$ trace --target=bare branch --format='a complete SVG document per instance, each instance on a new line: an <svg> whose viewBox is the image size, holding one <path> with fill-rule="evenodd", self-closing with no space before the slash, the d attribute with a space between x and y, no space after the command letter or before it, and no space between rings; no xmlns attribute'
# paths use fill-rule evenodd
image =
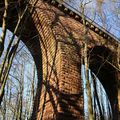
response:
<svg viewBox="0 0 120 120"><path fill-rule="evenodd" d="M6 32L7 28L6 29L7 24L8 10L8 3L9 5L8 0L5 0L5 8L3 18L2 29L2 33L0 39L0 58L4 50L4 44Z"/></svg>

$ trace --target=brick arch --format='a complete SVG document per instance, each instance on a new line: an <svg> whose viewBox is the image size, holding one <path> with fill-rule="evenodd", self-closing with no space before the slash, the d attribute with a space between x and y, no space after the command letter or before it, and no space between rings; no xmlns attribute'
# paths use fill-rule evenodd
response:
<svg viewBox="0 0 120 120"><path fill-rule="evenodd" d="M49 16L42 12L44 11L39 10L39 14L35 13L33 18L35 22L36 27L39 31L39 33L41 37L40 44L41 42L42 56L43 76L42 88L42 92L40 98L39 110L37 110L37 119L39 119L42 117L43 120L48 120L55 119L60 120L64 119L65 120L70 119L68 120L78 119L82 119L83 115L83 106L82 101L83 103L82 95L82 91L80 77L80 66L79 68L80 62L80 50L79 52L80 47L70 41L61 41L57 39L57 37L54 32L55 32L51 27L51 22L48 17ZM36 119L36 116L31 119ZM67 40L66 36L63 38Z"/></svg>
<svg viewBox="0 0 120 120"><path fill-rule="evenodd" d="M113 117L115 119L117 119L118 106L118 102L117 95L118 97L117 82L118 78L117 77L117 70L113 67L114 66L116 62L115 61L115 53L113 53L110 49L103 46L96 46L90 49L89 50L89 62L91 71L94 72L99 79L103 86L106 92L106 94L107 94L111 105ZM113 64L113 66L111 65ZM116 111L117 109L117 113Z"/></svg>
<svg viewBox="0 0 120 120"><path fill-rule="evenodd" d="M39 107L39 102L41 93L42 83L43 77L42 62L42 54L41 45L40 41L41 37L38 32L38 30L37 30L31 17L30 16L28 20L26 25L25 23L25 30L22 32L21 41L25 44L31 55L32 56L36 66L37 72L38 81L36 93L35 99L35 103L33 107L33 111L38 111ZM12 21L10 18L10 20L8 19L7 29L11 32L13 32L16 25L16 21L15 23L13 23L14 21L12 17ZM37 112L33 112L32 117L36 118L37 114ZM2 26L1 23L2 23L0 18L0 27ZM16 36L19 36L19 33L17 33ZM14 19L17 21L17 18Z"/></svg>
<svg viewBox="0 0 120 120"><path fill-rule="evenodd" d="M36 13L36 9L31 17L30 17L25 26L25 30L22 35L21 39L23 42L27 47L33 57L36 64L38 76L38 85L33 112L31 119L34 120L39 119L42 117L43 120L48 120L55 119L60 120L64 119L65 120L82 119L83 115L83 110L82 112L83 106L82 91L80 79L80 74L78 65L80 65L80 55L78 55L78 51L76 45L70 41L67 42L58 40L56 35L55 37L55 30L52 29L51 25L51 21L46 12L44 13L42 9L37 8L37 12ZM16 23L14 23L14 18L10 18L8 22L7 28L11 31L13 31ZM0 26L1 24L1 18L0 20ZM19 33L16 34L19 35ZM17 22L17 17L16 20Z"/></svg>
<svg viewBox="0 0 120 120"><path fill-rule="evenodd" d="M75 15L76 18L71 17L57 8L57 4L53 6L41 0L39 0L38 4L36 5L35 10L31 16L32 20L27 21L26 30L22 36L22 40L26 45L30 51L36 63L38 71L38 76L40 80L34 108L32 120L38 119L42 116L43 120L48 120L55 119L60 120L64 119L68 120L79 119L83 119L83 100L81 84L80 66L81 62L81 50L83 39L83 26L80 22L75 20L78 16ZM99 34L95 33L96 29L99 33L99 31L96 27L92 25L94 32L90 29L89 40L89 46L100 45L106 44L113 50L117 50L117 42L113 39L108 40L103 36ZM14 23L11 25L12 22L14 22L14 17L11 17L9 23L8 27L11 31L14 27ZM42 95L40 93L42 87ZM0 21L1 24L1 18ZM13 16L15 15L10 15Z"/></svg>
<svg viewBox="0 0 120 120"><path fill-rule="evenodd" d="M29 35L26 35L22 36L22 41L26 46L30 52L32 56L36 66L37 72L37 80L38 78L37 83L37 88L34 102L32 115L31 116L31 120L32 118L32 117L36 119L37 117L37 111L39 111L40 98L41 94L42 85L43 77L43 73L42 60L42 56L40 40L41 39L39 35L37 34L39 34L36 29L34 25L32 23L31 21L28 25L31 24L31 28L29 25L28 29L30 29L26 32L24 32L28 34L29 32Z"/></svg>

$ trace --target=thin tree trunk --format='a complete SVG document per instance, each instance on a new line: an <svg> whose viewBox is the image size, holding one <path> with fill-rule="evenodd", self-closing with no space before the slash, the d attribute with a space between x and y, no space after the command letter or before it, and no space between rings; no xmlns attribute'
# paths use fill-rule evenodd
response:
<svg viewBox="0 0 120 120"><path fill-rule="evenodd" d="M103 116L102 111L99 99L97 92L96 83L95 79L96 80L94 75L92 75L93 83L93 85L95 96L97 103L100 114L100 119L103 120L104 120L104 114Z"/></svg>
<svg viewBox="0 0 120 120"><path fill-rule="evenodd" d="M35 82L35 73L36 67L35 69L35 64L34 62L33 69L33 73L32 84L31 89L32 101L32 107L34 105L34 101L35 91L34 92L35 88L34 84Z"/></svg>
<svg viewBox="0 0 120 120"><path fill-rule="evenodd" d="M94 120L94 118L92 106L92 97L91 99L92 95L91 97L91 91L89 77L89 67L88 56L87 52L88 53L87 47L88 39L87 35L88 33L88 28L86 26L84 13L85 5L88 3L86 3L83 5L82 1L80 6L82 13L81 11L82 15L82 19L84 28L84 32L83 39L84 41L83 45L84 43L83 48L84 57L83 60L84 58L83 62L84 60L85 70L85 79L86 85L85 83L86 89L87 98L88 108L88 114L89 120Z"/></svg>
<svg viewBox="0 0 120 120"><path fill-rule="evenodd" d="M2 62L3 63L1 68L0 71L0 106L1 104L4 93L4 90L5 86L9 71L10 71L11 65L15 54L20 40L21 36L22 33L25 28L25 23L26 23L28 18L30 14L27 14L26 16L26 11L27 11L29 7L27 4L23 12L19 18L16 26L14 30L13 35L7 48L5 56ZM24 20L22 25L23 25L20 30L19 33L19 35L17 43L13 46L14 48L13 52L11 48L10 50L11 47L16 34L18 31L18 29L22 21L24 16L25 16L25 20ZM38 0L36 0L33 5L31 9L28 11L31 13L34 11L34 7L36 4ZM4 73L6 74L3 74Z"/></svg>
<svg viewBox="0 0 120 120"><path fill-rule="evenodd" d="M0 39L0 58L4 50L4 44L6 33L7 27L6 29L7 24L8 10L8 4L9 6L8 0L6 0L4 1L5 5L5 8L3 18L2 29L2 33Z"/></svg>

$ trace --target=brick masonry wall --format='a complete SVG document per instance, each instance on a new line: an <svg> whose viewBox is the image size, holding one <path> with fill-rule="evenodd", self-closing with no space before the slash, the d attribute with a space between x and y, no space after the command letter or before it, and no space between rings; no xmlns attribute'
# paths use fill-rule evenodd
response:
<svg viewBox="0 0 120 120"><path fill-rule="evenodd" d="M35 7L35 10L32 16L34 23L32 26L30 21L28 21L27 30L23 36L23 42L26 44L35 60L37 67L39 79L43 78L43 81L39 81L42 85L41 95L39 90L37 96L41 96L40 97L39 101L35 101L35 108L32 114L37 114L37 118L32 118L38 120L42 117L43 120L71 120L76 119L78 120L83 119L83 100L81 80L81 72L80 68L81 62L81 50L83 43L83 25L77 21L62 12L56 8L46 3L39 0ZM119 59L119 55L120 51L114 42L106 39L94 32L90 30L88 36L89 41L88 48L92 48L95 46L103 46L109 49L116 54ZM14 17L10 17L9 22L7 27L13 32L14 26ZM120 74L118 71L118 81L120 81ZM10 16L17 16L15 15L11 15L16 13L12 12ZM33 5L34 0L30 0L32 5ZM0 26L2 21L1 18L3 17L0 17ZM120 91L117 97L120 98ZM116 65L116 59L113 64ZM120 108L120 99L119 101L119 110ZM35 34L33 33L35 28ZM36 39L35 35L37 37L37 41ZM42 57L40 56L42 52ZM39 107L39 109L36 108ZM37 28L37 33L36 31ZM39 42L38 40L39 37Z"/></svg>
<svg viewBox="0 0 120 120"><path fill-rule="evenodd" d="M73 41L69 38L69 34L64 31L62 31L62 28L58 29L59 26L53 26L52 22L49 17L51 17L54 14L49 14L49 16L48 16L47 12L43 12L43 9L47 9L45 8L39 8L34 12L33 17L34 22L40 34L40 41L42 50L43 72L43 85L41 95L39 110L37 118L40 119L41 116L44 120L57 119L62 119L60 120L67 119L81 119L83 115L83 100L81 84L80 73L80 50L79 52L77 48L76 50L76 44L72 43L75 41ZM59 36L56 34L62 34L64 35L65 39L63 40L61 35ZM55 27L52 30L51 27Z"/></svg>
<svg viewBox="0 0 120 120"><path fill-rule="evenodd" d="M45 3L41 1L39 1L36 6L34 12L32 16L34 23L39 33L39 38L41 46L42 52L42 63L43 75L42 88L40 100L39 109L37 115L37 119L40 119L42 117L43 120L51 120L55 119L60 120L71 120L76 119L74 120L79 120L83 119L83 96L82 92L81 75L81 69L80 71L81 63L81 49L84 41L83 40L83 25L71 18L67 15L60 11L56 8ZM112 51L116 52L116 46L108 40L104 39L97 34L92 31L89 31L88 38L89 36L89 43L88 48L91 48L97 45L98 46L103 46L107 47Z"/></svg>

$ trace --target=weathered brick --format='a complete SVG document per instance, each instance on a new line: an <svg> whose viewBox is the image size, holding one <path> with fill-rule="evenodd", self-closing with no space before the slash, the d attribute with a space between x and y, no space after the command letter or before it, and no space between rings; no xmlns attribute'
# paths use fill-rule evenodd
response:
<svg viewBox="0 0 120 120"><path fill-rule="evenodd" d="M83 94L81 80L81 60L83 43L85 42L83 39L83 24L77 21L73 18L61 11L57 8L41 0L39 0L35 7L35 9L32 15L30 20L28 21L28 25L26 25L27 30L22 37L22 41L26 44L32 55L36 63L39 81L39 90L38 88L33 114L34 112L33 119L37 119L39 120L41 115L43 120L83 120ZM114 38L108 39L104 39L106 35L102 32L99 34L98 28L92 25L92 30L89 30L88 37L89 41L88 42L88 50L92 50L94 47L103 46L111 51L118 57L117 55L119 51L117 46L119 43L112 39ZM110 88L109 98L112 103L112 108L116 113L117 109L116 105L114 109L114 102L117 101L117 95L119 99L120 98L120 94L118 94L117 89L117 84L113 84ZM120 73L113 70L119 76L114 79L119 80ZM96 66L92 62L91 67L93 71ZM114 64L116 67L116 56L115 58L113 66ZM110 85L110 79L108 74L109 81L107 81ZM29 3L33 4L34 0ZM120 100L119 101L119 110L120 108ZM11 28L9 24L8 28ZM36 34L39 37L35 37ZM42 107L44 102L44 108Z"/></svg>

